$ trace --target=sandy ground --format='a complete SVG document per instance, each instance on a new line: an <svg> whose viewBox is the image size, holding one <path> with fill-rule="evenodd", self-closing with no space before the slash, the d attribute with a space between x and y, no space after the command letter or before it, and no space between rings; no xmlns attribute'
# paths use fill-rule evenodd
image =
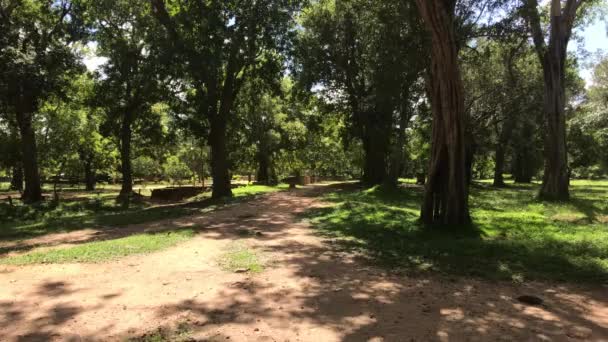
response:
<svg viewBox="0 0 608 342"><path fill-rule="evenodd" d="M103 264L73 264L18 267L0 266L0 341L119 341L163 327L173 328L182 322L191 325L193 339L207 341L567 341L608 341L608 288L532 283L521 285L436 276L408 277L370 266L355 256L338 252L314 233L310 226L296 215L310 207L324 205L314 196L321 188L275 193L202 216L154 222L145 229L191 225L203 229L194 239L165 251L143 256L134 256ZM271 264L260 274L232 273L222 270L217 263L218 255L237 240L261 251ZM94 231L61 234L49 240L61 244L98 236ZM546 301L542 307L521 305L515 298L524 294L538 295ZM263 232L244 237L236 232L243 229ZM145 227L132 226L129 230L136 231Z"/></svg>

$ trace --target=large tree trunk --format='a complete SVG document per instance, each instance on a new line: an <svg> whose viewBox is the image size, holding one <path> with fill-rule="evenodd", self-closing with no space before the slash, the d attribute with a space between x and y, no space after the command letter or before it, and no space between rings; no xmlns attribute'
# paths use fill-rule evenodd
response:
<svg viewBox="0 0 608 342"><path fill-rule="evenodd" d="M387 155L388 153L390 140L388 139L389 133L387 130L382 129L381 124L373 118L367 122L364 128L363 149L364 147L364 165L362 181L366 186L372 186L379 185L386 181L387 177Z"/></svg>
<svg viewBox="0 0 608 342"><path fill-rule="evenodd" d="M545 166L543 179L543 183L540 190L539 197L546 200L565 200L569 199L569 179L567 155L566 138L565 103L564 74L564 58L556 59L561 56L548 57L543 64L545 83L545 108L546 126L545 149Z"/></svg>
<svg viewBox="0 0 608 342"><path fill-rule="evenodd" d="M21 149L23 172L24 172L25 188L21 199L26 203L34 203L42 200L41 186L37 158L37 152L35 134L32 125L32 112L19 108L16 112L16 117L19 128L21 140Z"/></svg>
<svg viewBox="0 0 608 342"><path fill-rule="evenodd" d="M228 164L226 141L226 134L227 124L226 119L223 115L212 117L211 121L209 139L209 143L211 150L211 171L213 182L212 198L232 197L232 195Z"/></svg>
<svg viewBox="0 0 608 342"><path fill-rule="evenodd" d="M131 126L132 122L131 113L127 110L124 114L120 132L121 146L120 150L121 156L121 168L122 178L121 189L119 197L129 198L133 192L132 165L131 156L131 150L132 130Z"/></svg>
<svg viewBox="0 0 608 342"><path fill-rule="evenodd" d="M23 170L21 166L22 165L15 165L12 169L12 174L10 188L11 190L22 191L23 191Z"/></svg>
<svg viewBox="0 0 608 342"><path fill-rule="evenodd" d="M420 13L431 35L432 40L431 73L430 84L433 119L431 158L428 173L428 178L421 213L421 220L426 224L468 224L470 220L468 204L468 185L465 166L464 107L462 82L458 62L458 56L454 26L454 11L455 1L429 0L416 0Z"/></svg>

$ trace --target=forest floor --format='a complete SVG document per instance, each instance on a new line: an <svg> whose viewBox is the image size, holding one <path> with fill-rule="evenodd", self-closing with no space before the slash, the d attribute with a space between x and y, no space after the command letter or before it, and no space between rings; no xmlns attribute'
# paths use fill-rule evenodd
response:
<svg viewBox="0 0 608 342"><path fill-rule="evenodd" d="M533 209L540 205L530 200L528 211L518 222L505 219L507 203L492 203L481 189L472 203L481 210L474 213L480 236L449 236L459 249L469 247L469 252L454 250L445 238L425 235L392 235L394 222L413 222L417 200L406 198L412 206L402 205L393 197L360 190L344 184L311 187L291 192L275 192L206 212L125 225L120 236L112 235L117 229L100 227L29 237L18 241L22 249L10 249L0 256L0 341L121 341L127 339L147 341L485 341L608 341L608 287L606 278L604 241L588 247L568 235L569 229L580 230L583 224L593 233L586 238L604 238L606 203L590 200L577 212L562 207L561 214L543 208L555 224L539 224ZM155 234L178 235L185 231L193 232L173 245L149 254L136 254L81 263L64 261L50 264L14 265L1 262L29 253L44 253L45 248L68 250L94 242L121 239L130 234ZM530 306L516 300L524 294L543 298L542 305ZM521 223L531 223L533 233L513 233ZM523 242L535 238L545 252L532 250ZM552 238L538 238L536 229L545 229ZM514 253L513 259L491 253ZM508 198L513 189L502 192L500 198ZM510 233L495 228L501 222ZM411 239L396 245L396 237ZM371 206L381 199L386 207ZM396 259L408 259L406 264L395 263ZM559 258L551 253L562 250ZM430 249L440 251L431 256Z"/></svg>

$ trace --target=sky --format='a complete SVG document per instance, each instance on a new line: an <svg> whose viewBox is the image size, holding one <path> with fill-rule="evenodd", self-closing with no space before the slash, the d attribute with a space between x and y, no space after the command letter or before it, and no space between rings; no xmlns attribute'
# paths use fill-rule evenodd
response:
<svg viewBox="0 0 608 342"><path fill-rule="evenodd" d="M583 43L578 45L575 41L569 48L574 51L581 51L582 48L588 53L590 53L590 57L582 60L580 74L585 80L588 86L592 83L592 68L593 56L601 53L608 54L608 18L603 18L582 29L582 32L579 32L583 39Z"/></svg>

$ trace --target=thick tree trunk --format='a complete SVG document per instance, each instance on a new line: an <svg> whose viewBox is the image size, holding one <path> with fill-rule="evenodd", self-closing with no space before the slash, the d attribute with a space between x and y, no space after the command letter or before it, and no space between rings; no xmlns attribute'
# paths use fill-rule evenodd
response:
<svg viewBox="0 0 608 342"><path fill-rule="evenodd" d="M122 178L121 189L119 197L129 198L133 192L132 165L131 156L131 150L132 130L131 126L132 122L131 113L128 111L124 114L120 132L121 146L120 150L121 156L121 170Z"/></svg>
<svg viewBox="0 0 608 342"><path fill-rule="evenodd" d="M37 152L35 134L32 125L32 112L23 110L19 108L16 113L16 117L19 128L21 140L21 149L23 172L24 172L25 188L21 199L26 203L34 203L42 200L41 186L37 158Z"/></svg>
<svg viewBox="0 0 608 342"><path fill-rule="evenodd" d="M213 181L212 199L213 198L231 197L232 195L230 178L229 173L226 143L226 135L227 123L224 116L214 116L211 120L209 139L209 143L211 150L211 170Z"/></svg>
<svg viewBox="0 0 608 342"><path fill-rule="evenodd" d="M468 204L468 185L465 166L464 107L462 82L458 62L458 57L454 27L454 1L428 0L416 0L418 7L432 38L431 78L430 83L433 119L431 158L428 173L428 178L421 213L421 220L426 224L470 224L470 218Z"/></svg>
<svg viewBox="0 0 608 342"><path fill-rule="evenodd" d="M17 165L12 168L12 175L10 187L11 190L22 191L23 191L23 170L21 166Z"/></svg>
<svg viewBox="0 0 608 342"><path fill-rule="evenodd" d="M566 139L565 102L564 73L564 59L556 60L557 56L545 59L544 67L545 89L545 108L546 126L545 149L545 166L543 179L543 183L540 190L539 197L546 200L569 200L569 180Z"/></svg>
<svg viewBox="0 0 608 342"><path fill-rule="evenodd" d="M364 155L364 167L362 181L366 186L372 186L379 185L386 181L387 177L387 157L389 146L388 132L380 127L379 122L372 122L375 120L370 120L364 129L364 137L363 141Z"/></svg>

